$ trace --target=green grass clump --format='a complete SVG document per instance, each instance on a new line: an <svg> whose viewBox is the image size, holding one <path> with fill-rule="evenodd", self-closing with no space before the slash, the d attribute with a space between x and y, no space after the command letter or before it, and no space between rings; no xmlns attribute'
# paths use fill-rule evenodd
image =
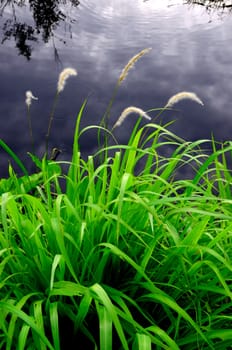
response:
<svg viewBox="0 0 232 350"><path fill-rule="evenodd" d="M0 349L15 349L66 349L70 341L81 349L149 349L226 349L232 344L232 289L231 285L232 223L231 175L227 162L232 150L232 144L228 143L219 148L214 141L212 154L203 153L202 142L185 142L174 135L165 127L152 123L142 126L137 122L127 145L108 146L86 160L82 159L78 144L79 137L90 128L79 131L79 125L84 109L84 104L77 119L73 148L73 157L67 174L63 176L60 162L34 159L39 170L34 178L27 174L22 178L18 178L11 169L11 187L1 193L0 234ZM181 179L181 171L188 166L193 176L188 179ZM167 147L172 150L170 157L161 156ZM61 189L60 178L65 178L65 189Z"/></svg>
<svg viewBox="0 0 232 350"><path fill-rule="evenodd" d="M78 73L71 67L63 70L60 74L45 141L45 154L41 161L34 153L30 155L37 171L31 175L14 152L0 139L0 145L16 163L24 176L19 177L10 165L9 177L0 181L0 349L9 350L66 350L70 343L81 349L96 350L208 349L228 349L232 343L232 262L232 199L231 192L232 176L229 167L232 151L232 142L220 145L213 141L200 140L193 142L186 142L170 132L167 125L163 126L155 123L145 111L133 106L126 108L110 130L109 119L112 105L119 87L134 64L151 49L146 49L133 56L122 71L105 114L99 126L89 126L80 131L80 122L85 109L86 101L82 106L78 115L74 135L72 157L70 163L56 161L56 152L48 159L49 140L56 104L68 78ZM116 141L113 131L122 124L129 113L141 114L126 145L112 144L111 140ZM83 160L79 146L79 139L91 129L97 129L99 151ZM191 92L180 92L170 98L158 115L183 99L189 99L203 105L198 96ZM26 97L30 137L33 151L34 147L30 109L32 99L38 99L28 90ZM141 124L141 117L151 121L145 126ZM211 147L211 152L203 150Z"/></svg>

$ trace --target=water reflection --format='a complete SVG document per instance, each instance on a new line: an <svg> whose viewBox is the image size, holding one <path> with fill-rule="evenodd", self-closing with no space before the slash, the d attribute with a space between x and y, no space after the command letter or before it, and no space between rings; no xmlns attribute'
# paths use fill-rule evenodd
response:
<svg viewBox="0 0 232 350"><path fill-rule="evenodd" d="M79 6L74 6L70 1L56 2L57 7L53 8L52 13L60 13L60 18L53 16L53 21L45 23L45 30L42 23L35 24L33 8L29 9L30 1L7 2L0 23L15 19L15 23L26 25L15 31L19 37L26 37L25 44L30 46L27 54L30 60L25 59L26 55L17 57L14 45L16 40L13 35L1 45L0 75L2 83L0 87L0 111L1 125L0 136L18 155L24 161L28 161L27 151L31 151L27 126L25 102L25 91L29 89L40 99L33 104L31 109L36 155L41 156L44 152L44 141L50 109L54 96L58 75L63 68L72 67L78 70L78 77L68 83L57 106L50 144L50 148L56 147L63 150L59 159L69 160L72 150L73 132L77 113L86 96L88 100L81 127L99 123L112 96L112 91L122 69L131 57L146 47L153 47L152 51L138 62L120 88L112 107L110 122L112 126L124 108L133 105L147 111L152 108L164 106L170 96L184 90L195 92L204 102L204 107L193 104L189 100L177 106L178 109L162 116L162 123L177 120L170 128L178 135L188 140L211 137L211 131L217 140L231 139L231 115L232 106L231 91L232 71L231 67L232 57L231 38L232 26L230 16L219 17L213 13L209 15L206 7L191 3L184 5L184 0L108 0L82 0ZM80 139L82 155L86 156L94 152L97 142L97 134L89 132ZM120 143L126 142L136 118L128 118L124 125L115 132ZM0 177L7 168L7 161L0 149ZM60 63L54 62L54 48L59 52ZM71 25L71 34L66 28ZM42 2L37 1L37 8Z"/></svg>
<svg viewBox="0 0 232 350"><path fill-rule="evenodd" d="M1 0L0 15L2 17L5 11L11 9L11 13L10 18L6 19L3 25L3 30L2 45L5 41L14 38L19 54L25 56L29 61L32 51L32 42L37 42L39 33L45 43L49 41L60 21L64 21L67 17L67 14L61 9L61 5L65 5L68 1L64 0L28 0L30 1L22 0L17 1L7 0ZM20 16L18 16L17 10L21 9L25 9L28 4L34 21L35 22L31 25L21 21ZM69 0L68 2L75 7L79 5L79 0Z"/></svg>
<svg viewBox="0 0 232 350"><path fill-rule="evenodd" d="M1 43L3 44L8 40L14 40L19 54L24 56L30 61L33 44L39 41L39 35L46 44L54 34L60 22L66 21L68 16L64 5L69 4L73 7L77 7L81 2L77 0L7 0L0 0L0 17L3 17L5 11L8 13L8 18L4 20L2 27L2 36ZM208 12L213 9L221 10L222 14L226 10L232 11L232 5L231 1L223 0L182 0L181 4L204 6ZM25 20L25 14L22 18L20 14L20 10L26 11L26 15L29 8L33 21L29 25ZM162 5L166 6L162 0L159 5L159 0L154 0L154 6L158 7ZM57 51L53 40L55 54L55 58L59 59ZM169 1L168 5L177 5L178 2ZM143 0L143 2L147 2L151 4L153 0ZM72 24L73 19L69 17L69 24Z"/></svg>

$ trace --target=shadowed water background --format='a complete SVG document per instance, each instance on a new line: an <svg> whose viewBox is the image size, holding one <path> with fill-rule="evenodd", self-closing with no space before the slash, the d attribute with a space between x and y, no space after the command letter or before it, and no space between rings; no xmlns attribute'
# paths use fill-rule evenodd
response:
<svg viewBox="0 0 232 350"><path fill-rule="evenodd" d="M63 151L59 159L70 160L76 116L84 100L89 98L82 120L82 127L99 123L106 109L121 71L130 58L144 48L152 46L152 51L140 59L120 87L112 108L110 118L111 127L123 109L131 105L147 110L164 106L170 96L180 91L193 91L204 101L204 107L191 101L185 101L174 106L179 109L162 115L162 123L176 120L170 129L187 140L195 140L201 138L211 138L212 133L218 141L230 140L232 128L232 48L231 44L232 22L232 14L225 10L208 10L203 6L185 4L181 1L103 0L97 2L89 0L80 2L68 1L57 1L57 6L51 13L51 23L39 21L38 8L33 7L33 1L18 1L19 6L11 2L1 1L0 31L1 38L0 53L0 115L1 121L0 136L18 155L23 161L29 164L27 152L31 150L25 102L25 90L31 90L40 100L32 102L31 111L36 154L40 156L44 153L48 120L55 94L58 76L63 68L72 67L78 70L78 76L69 79L58 103L49 144L50 148L57 147ZM93 153L97 146L97 132L90 132L80 139L83 156ZM126 142L137 118L131 115L115 133L120 142ZM1 177L7 175L9 157L1 149ZM49 14L49 2L47 2L46 14ZM156 112L151 112L150 116L155 116Z"/></svg>

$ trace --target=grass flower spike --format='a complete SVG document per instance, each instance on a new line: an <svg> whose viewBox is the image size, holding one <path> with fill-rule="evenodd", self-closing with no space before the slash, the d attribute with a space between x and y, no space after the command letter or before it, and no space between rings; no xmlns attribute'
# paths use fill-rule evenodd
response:
<svg viewBox="0 0 232 350"><path fill-rule="evenodd" d="M68 67L68 68L63 69L59 76L58 80L56 93L49 119L47 132L46 137L45 152L46 156L48 152L48 142L50 135L51 129L55 111L59 96L60 92L63 91L66 83L66 80L71 76L77 76L77 72L75 69L71 68Z"/></svg>
<svg viewBox="0 0 232 350"><path fill-rule="evenodd" d="M30 90L29 90L25 92L26 98L25 102L27 106L27 115L29 131L30 138L31 142L32 151L34 154L34 142L32 126L32 122L30 112L30 108L32 101L32 99L37 100L38 100L38 98L34 96Z"/></svg>
<svg viewBox="0 0 232 350"><path fill-rule="evenodd" d="M77 71L75 69L71 68L66 68L60 73L57 86L57 93L61 93L59 92L63 91L64 87L65 87L66 81L70 76L77 76Z"/></svg>
<svg viewBox="0 0 232 350"><path fill-rule="evenodd" d="M116 127L120 126L127 117L129 114L134 113L138 114L144 118L148 120L151 120L151 117L148 115L141 109L137 107L131 106L132 107L128 107L125 109L123 111L114 125L112 129L116 128Z"/></svg>
<svg viewBox="0 0 232 350"><path fill-rule="evenodd" d="M183 91L184 92L180 92L174 95L170 98L165 106L165 108L169 108L173 106L175 104L183 100L188 99L189 99L198 103L202 105L204 105L202 101L195 93L191 92L187 92Z"/></svg>
<svg viewBox="0 0 232 350"><path fill-rule="evenodd" d="M130 59L129 61L123 69L118 80L118 84L119 86L126 77L129 71L139 59L151 50L151 48L146 48L144 49Z"/></svg>
<svg viewBox="0 0 232 350"><path fill-rule="evenodd" d="M31 91L26 91L25 96L26 94L26 98L25 102L28 108L30 107L32 99L37 100L39 99L33 95Z"/></svg>
<svg viewBox="0 0 232 350"><path fill-rule="evenodd" d="M103 126L106 128L108 128L108 120L109 122L111 108L116 96L118 90L121 84L128 74L129 71L139 59L151 50L151 48L146 48L142 50L137 54L132 57L125 66L121 72L121 73L118 79L113 92L112 98L111 98L105 113L103 117L101 122L101 126Z"/></svg>

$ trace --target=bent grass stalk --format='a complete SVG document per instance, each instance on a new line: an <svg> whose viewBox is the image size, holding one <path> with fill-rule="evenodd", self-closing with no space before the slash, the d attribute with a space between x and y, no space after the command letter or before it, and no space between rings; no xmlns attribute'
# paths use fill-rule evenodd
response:
<svg viewBox="0 0 232 350"><path fill-rule="evenodd" d="M125 66L122 71L114 88L112 96L104 114L100 122L100 127L98 133L98 144L100 148L101 146L101 132L105 133L104 134L103 148L107 149L109 137L109 134L104 132L104 130L108 130L109 128L109 122L111 109L116 97L119 88L122 83L126 78L129 72L134 66L136 62L151 50L151 48L145 48L131 58ZM113 129L116 126L114 125ZM103 154L103 158L104 160L104 156ZM102 156L101 159L102 161Z"/></svg>
<svg viewBox="0 0 232 350"><path fill-rule="evenodd" d="M31 91L27 90L25 94L26 96L25 102L27 107L27 115L29 131L30 140L31 140L32 153L34 154L34 140L33 133L32 122L31 118L30 109L32 101L32 99L37 100L39 99L33 95Z"/></svg>
<svg viewBox="0 0 232 350"><path fill-rule="evenodd" d="M105 113L101 120L100 125L106 129L108 129L108 125L110 116L111 109L116 97L118 90L122 83L126 78L129 72L134 66L136 62L151 50L151 48L145 48L131 58L125 66L124 66L115 86L112 96L108 105ZM108 137L106 135L104 146L107 146ZM100 146L100 133L98 136L98 141Z"/></svg>
<svg viewBox="0 0 232 350"><path fill-rule="evenodd" d="M137 54L135 55L131 58L123 69L121 73L117 82L117 85L120 86L121 84L126 78L129 72L134 66L137 61L146 54L151 51L151 48L146 48L142 50Z"/></svg>
<svg viewBox="0 0 232 350"><path fill-rule="evenodd" d="M191 100L203 106L204 105L202 101L195 93L186 91L182 91L178 93L171 96L163 108L160 108L158 114L153 118L152 119L153 122L159 118L164 111L169 109L173 107L176 104L183 100ZM145 132L145 134L141 140L142 141L145 137L148 131L148 128ZM149 110L152 111L154 110Z"/></svg>
<svg viewBox="0 0 232 350"><path fill-rule="evenodd" d="M47 158L48 150L48 144L51 130L52 124L54 117L55 110L57 106L58 99L61 92L63 91L66 84L67 79L71 76L77 76L77 72L75 69L71 68L65 68L59 75L57 86L57 88L53 104L49 119L47 133L46 132L45 151L45 155Z"/></svg>
<svg viewBox="0 0 232 350"><path fill-rule="evenodd" d="M127 117L129 114L133 113L137 114L142 117L148 120L151 120L151 117L145 112L141 109L137 107L131 106L123 110L121 114L114 125L113 124L112 130L117 127L121 126L121 125Z"/></svg>
<svg viewBox="0 0 232 350"><path fill-rule="evenodd" d="M168 101L164 108L169 108L173 107L173 105L183 100L191 100L198 103L199 104L203 106L204 105L202 101L195 93L191 92L190 92L182 91L184 92L180 92L172 96Z"/></svg>

